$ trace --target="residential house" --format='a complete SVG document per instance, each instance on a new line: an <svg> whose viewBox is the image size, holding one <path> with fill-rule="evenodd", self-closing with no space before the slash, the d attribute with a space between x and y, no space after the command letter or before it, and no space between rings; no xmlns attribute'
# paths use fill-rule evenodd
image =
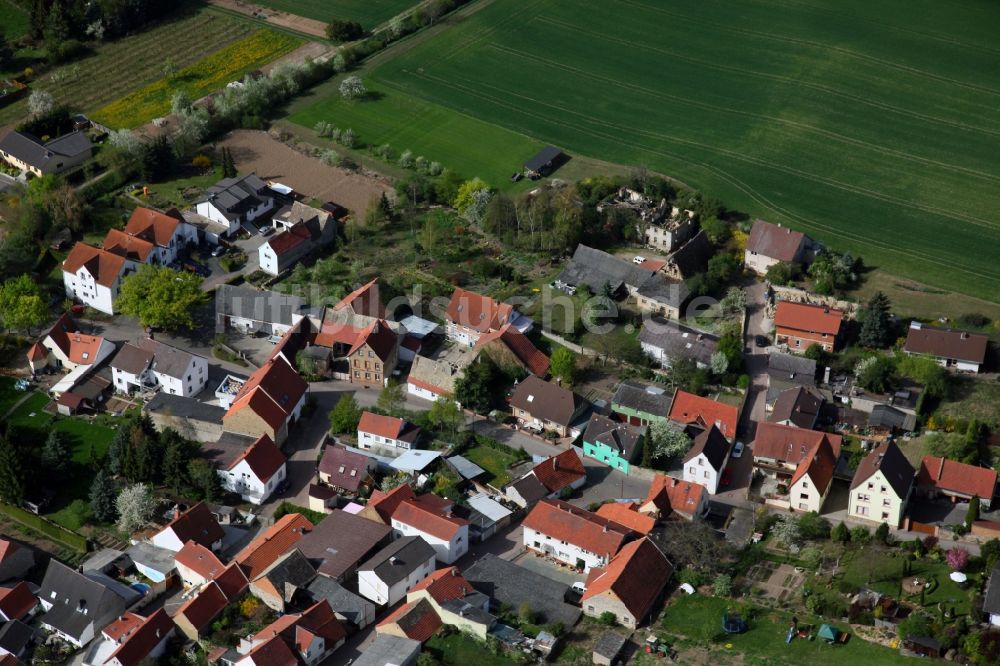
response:
<svg viewBox="0 0 1000 666"><path fill-rule="evenodd" d="M837 351L838 339L843 320L843 312L826 306L786 301L778 301L774 316L776 343L787 345L790 351L801 353L816 343L825 351L830 352Z"/></svg>
<svg viewBox="0 0 1000 666"><path fill-rule="evenodd" d="M657 316L676 320L680 318L683 305L690 295L689 290L684 281L667 277L660 273L656 273L641 284L635 293L637 305L641 311Z"/></svg>
<svg viewBox="0 0 1000 666"><path fill-rule="evenodd" d="M676 360L687 359L693 360L700 369L709 367L712 355L717 351L718 337L680 324L676 322L654 317L645 321L639 336L640 345L644 353L663 367L670 367Z"/></svg>
<svg viewBox="0 0 1000 666"><path fill-rule="evenodd" d="M302 664L306 666L315 666L329 657L345 642L347 631L327 601L322 599L302 612L283 615L262 630L240 641L238 651L245 658L234 661L235 666L253 665L260 666L281 666L283 655L293 655L289 664ZM279 642L285 649L278 647Z"/></svg>
<svg viewBox="0 0 1000 666"><path fill-rule="evenodd" d="M93 146L86 133L80 130L73 131L45 142L29 133L11 130L0 139L0 157L12 166L37 176L60 173L81 165L91 158L93 151Z"/></svg>
<svg viewBox="0 0 1000 666"><path fill-rule="evenodd" d="M331 578L320 575L313 579L306 588L303 598L308 598L314 603L321 601L327 601L339 619L348 624L352 628L361 629L373 623L375 619L376 607L372 602L347 589L343 585Z"/></svg>
<svg viewBox="0 0 1000 666"><path fill-rule="evenodd" d="M391 518L396 509L403 501L417 497L410 484L402 484L387 492L375 489L364 509L358 515L369 520L386 525L391 525ZM448 501L443 498L439 498L442 508ZM426 494L427 499L435 498L433 494Z"/></svg>
<svg viewBox="0 0 1000 666"><path fill-rule="evenodd" d="M360 449L376 449L389 455L398 456L404 451L415 448L420 437L421 429L403 419L375 414L371 412L364 411L359 422L357 434L357 441Z"/></svg>
<svg viewBox="0 0 1000 666"><path fill-rule="evenodd" d="M501 529L511 523L514 512L498 501L485 493L477 493L466 500L467 507L458 506L455 513L469 521L469 531L471 539L481 542L486 540L494 535Z"/></svg>
<svg viewBox="0 0 1000 666"><path fill-rule="evenodd" d="M836 454L828 438L821 438L805 456L797 467L790 481L788 489L788 501L789 509L795 511L816 512L820 511L832 485L833 475L839 459L839 449Z"/></svg>
<svg viewBox="0 0 1000 666"><path fill-rule="evenodd" d="M20 666L23 662L28 649L34 638L34 631L32 627L25 623L18 620L13 620L0 625L0 666Z"/></svg>
<svg viewBox="0 0 1000 666"><path fill-rule="evenodd" d="M237 600L249 586L249 581L242 568L238 563L232 562L215 578L202 587L197 593L182 604L173 617L175 625L188 639L196 641L210 630L212 623L227 606Z"/></svg>
<svg viewBox="0 0 1000 666"><path fill-rule="evenodd" d="M797 386L785 390L779 394L770 410L767 420L771 422L808 429L815 428L823 402L822 396L803 386Z"/></svg>
<svg viewBox="0 0 1000 666"><path fill-rule="evenodd" d="M22 580L10 587L0 587L0 621L7 622L14 620L23 620L34 612L39 604L38 598L34 595L26 582Z"/></svg>
<svg viewBox="0 0 1000 666"><path fill-rule="evenodd" d="M597 639L594 645L592 656L592 663L596 666L614 666L619 663L619 658L629 640L628 638L615 631L604 631Z"/></svg>
<svg viewBox="0 0 1000 666"><path fill-rule="evenodd" d="M213 551L220 551L225 533L205 502L199 502L183 512L178 510L172 521L159 532L150 538L152 545L175 552L180 551L188 541L193 541Z"/></svg>
<svg viewBox="0 0 1000 666"><path fill-rule="evenodd" d="M102 243L102 250L122 257L125 261L125 271L137 271L140 265L155 264L156 251L154 244L116 229L109 229Z"/></svg>
<svg viewBox="0 0 1000 666"><path fill-rule="evenodd" d="M184 587L188 588L201 586L219 576L226 567L212 551L195 541L190 540L175 554L174 562Z"/></svg>
<svg viewBox="0 0 1000 666"><path fill-rule="evenodd" d="M887 524L894 529L901 526L914 482L915 470L899 448L893 441L889 440L875 447L859 464L851 484L848 513L852 518Z"/></svg>
<svg viewBox="0 0 1000 666"><path fill-rule="evenodd" d="M136 666L154 661L164 653L168 642L174 635L175 625L166 611L161 608L145 618L132 612L126 613L106 627L101 635L102 640L92 646L84 660L86 664L116 666Z"/></svg>
<svg viewBox="0 0 1000 666"><path fill-rule="evenodd" d="M623 626L633 628L640 626L650 615L656 603L661 599L664 590L673 572L673 567L656 545L646 537L625 545L610 561L606 566L592 568L586 580L586 590L580 599L584 614L593 617L600 617L605 613L612 613Z"/></svg>
<svg viewBox="0 0 1000 666"><path fill-rule="evenodd" d="M297 543L298 548L316 569L319 575L341 582L349 578L356 570L358 566L391 541L393 534L391 527L336 508Z"/></svg>
<svg viewBox="0 0 1000 666"><path fill-rule="evenodd" d="M631 465L642 448L643 432L625 423L616 422L597 414L592 414L583 436L583 452L585 456L601 461L611 467L628 474Z"/></svg>
<svg viewBox="0 0 1000 666"><path fill-rule="evenodd" d="M0 583L13 579L24 579L34 566L35 560L33 550L7 538L0 538Z"/></svg>
<svg viewBox="0 0 1000 666"><path fill-rule="evenodd" d="M391 606L403 599L407 592L432 573L435 568L435 550L419 536L407 536L395 540L362 564L358 571L358 589L361 595L380 605Z"/></svg>
<svg viewBox="0 0 1000 666"><path fill-rule="evenodd" d="M645 245L660 251L669 253L674 251L689 239L697 228L696 215L693 211L680 209L676 207L672 207L670 218L661 223L652 223L645 226Z"/></svg>
<svg viewBox="0 0 1000 666"><path fill-rule="evenodd" d="M266 436L279 446L285 441L292 427L298 419L305 403L308 384L283 357L279 356L271 359L252 374L236 395L235 399L223 417L223 426L226 431L253 437Z"/></svg>
<svg viewBox="0 0 1000 666"><path fill-rule="evenodd" d="M978 373L985 362L989 341L988 336L949 328L941 328L924 325L916 321L911 321L903 349L907 354L927 356L933 358L942 366L964 372Z"/></svg>
<svg viewBox="0 0 1000 666"><path fill-rule="evenodd" d="M573 627L579 619L580 609L565 602L570 586L491 554L486 554L478 559L462 573L475 589L490 598L490 612L498 613L503 608L520 608L527 604L536 614L539 622L550 624L560 623L565 627Z"/></svg>
<svg viewBox="0 0 1000 666"><path fill-rule="evenodd" d="M145 541L140 541L128 547L123 555L130 560L140 574L158 585L157 589L163 589L170 586L166 584L168 577L172 579L176 566L175 559L176 555L175 551L155 546Z"/></svg>
<svg viewBox="0 0 1000 666"><path fill-rule="evenodd" d="M330 443L325 447L317 469L319 480L331 487L339 493L346 495L356 495L363 491L367 492L374 484L374 473L376 466L374 459L350 450L344 447Z"/></svg>
<svg viewBox="0 0 1000 666"><path fill-rule="evenodd" d="M729 442L719 429L713 424L695 437L692 446L685 455L683 459L683 479L688 482L703 485L710 495L717 493L721 480L723 471L729 459L731 447Z"/></svg>
<svg viewBox="0 0 1000 666"><path fill-rule="evenodd" d="M595 567L605 566L633 534L630 529L595 514L562 501L545 499L537 503L522 523L524 548L544 554L570 566L586 572Z"/></svg>
<svg viewBox="0 0 1000 666"><path fill-rule="evenodd" d="M98 365L115 351L115 344L99 336L88 335L80 332L78 326L69 313L64 313L49 330L28 351L29 364L33 373L45 367L52 367L75 371L81 368L86 368L79 375Z"/></svg>
<svg viewBox="0 0 1000 666"><path fill-rule="evenodd" d="M160 390L173 395L192 397L204 390L208 377L208 362L205 358L149 338L145 338L134 344L126 342L111 361L113 384L117 391L128 394L145 390Z"/></svg>
<svg viewBox="0 0 1000 666"><path fill-rule="evenodd" d="M443 624L473 635L484 641L488 633L495 623L497 619L489 613L490 600L488 596L476 590L457 568L453 566L438 570L415 586L407 595L407 602L412 603L422 599L431 605Z"/></svg>
<svg viewBox="0 0 1000 666"><path fill-rule="evenodd" d="M564 492L569 492L583 486L586 482L586 471L580 456L574 448L570 447L565 451L541 461L522 477L508 485L505 489L506 497L523 508L545 498L554 499Z"/></svg>
<svg viewBox="0 0 1000 666"><path fill-rule="evenodd" d="M449 354L447 358L432 358L416 355L412 363L407 379L407 389L408 393L429 401L434 401L442 397L453 398L456 380L462 375L464 368L474 357L473 352L469 351L463 354Z"/></svg>
<svg viewBox="0 0 1000 666"><path fill-rule="evenodd" d="M182 215L175 209L171 209L164 213L143 207L137 207L132 213L124 231L128 235L141 239L152 244L155 248L154 262L162 265L166 265L177 261L181 251L189 245L198 243L198 229L185 221Z"/></svg>
<svg viewBox="0 0 1000 666"><path fill-rule="evenodd" d="M702 429L706 429L714 425L728 441L733 441L735 437L739 418L739 408L677 389L674 395L668 415L669 420L680 425L691 426Z"/></svg>
<svg viewBox="0 0 1000 666"><path fill-rule="evenodd" d="M498 302L491 298L460 288L455 288L445 312L447 338L465 346L473 347L484 334L498 332L508 324L512 324L517 333L526 334L532 329L533 322L521 315L509 304Z"/></svg>
<svg viewBox="0 0 1000 666"><path fill-rule="evenodd" d="M997 472L993 469L966 464L934 456L925 456L921 462L917 480L917 487L921 495L932 497L941 496L949 497L952 502L970 501L972 497L978 497L982 508L986 511L990 508L997 484Z"/></svg>
<svg viewBox="0 0 1000 666"><path fill-rule="evenodd" d="M538 377L544 377L549 373L550 359L542 352L536 348L532 342L511 323L506 323L498 330L484 333L480 335L475 346L476 352L484 354L496 363L499 367L509 370L520 370Z"/></svg>
<svg viewBox="0 0 1000 666"><path fill-rule="evenodd" d="M275 206L275 193L256 174L252 173L241 177L225 178L207 190L205 197L196 203L195 209L198 214L224 226L227 230L222 234L227 237L235 233L240 227L245 225L248 231L256 231L249 223L262 217Z"/></svg>
<svg viewBox="0 0 1000 666"><path fill-rule="evenodd" d="M626 260L581 244L577 247L571 260L555 280L556 287L572 293L581 287L585 287L593 294L600 294L608 292L614 297L636 294L641 286L655 274L656 270L642 267Z"/></svg>
<svg viewBox="0 0 1000 666"><path fill-rule="evenodd" d="M709 504L707 488L699 483L681 480L662 474L656 474L651 484L646 497L639 507L639 512L653 517L659 520L665 520L674 515L685 520L691 521L703 518L708 512Z"/></svg>
<svg viewBox="0 0 1000 666"><path fill-rule="evenodd" d="M635 380L625 380L619 384L611 401L611 410L617 417L634 426L646 426L655 421L666 422L672 399L661 386L649 384L643 384Z"/></svg>
<svg viewBox="0 0 1000 666"><path fill-rule="evenodd" d="M62 263L63 279L67 297L107 314L115 314L113 304L120 291L121 281L126 272L126 259L119 255L78 241Z"/></svg>
<svg viewBox="0 0 1000 666"><path fill-rule="evenodd" d="M385 319L386 311L380 297L377 279L373 279L350 293L334 306L326 308L323 314L315 344L333 349L333 356L340 357L345 356L354 345L362 331L376 321Z"/></svg>
<svg viewBox="0 0 1000 666"><path fill-rule="evenodd" d="M421 642L388 634L377 634L374 640L359 658L354 661L354 666L413 666L416 662L417 657L421 651Z"/></svg>
<svg viewBox="0 0 1000 666"><path fill-rule="evenodd" d="M308 305L304 299L297 296L247 287L222 284L215 291L215 310L218 324L227 330L231 329L247 335L261 334L281 336L302 320L316 318L316 311Z"/></svg>
<svg viewBox="0 0 1000 666"><path fill-rule="evenodd" d="M202 444L202 455L217 465L216 470L226 490L237 494L245 501L258 505L265 503L287 477L287 458L267 434L255 438L229 433L224 433L216 442Z"/></svg>
<svg viewBox="0 0 1000 666"><path fill-rule="evenodd" d="M286 515L279 519L269 528L260 534L237 554L234 559L244 573L249 581L253 581L263 574L286 553L296 546L315 527L304 515L292 513Z"/></svg>
<svg viewBox="0 0 1000 666"><path fill-rule="evenodd" d="M770 267L778 263L799 264L804 261L807 242L807 238L800 232L793 231L789 228L759 220L754 221L747 244L744 262L747 268L759 275L764 275Z"/></svg>
<svg viewBox="0 0 1000 666"><path fill-rule="evenodd" d="M316 576L317 572L308 559L299 549L294 548L280 556L259 575L250 581L249 591L267 606L279 613L285 613L289 604L300 590L304 590Z"/></svg>
<svg viewBox="0 0 1000 666"><path fill-rule="evenodd" d="M771 352L768 356L767 362L768 388L766 402L769 410L783 391L800 386L808 388L816 387L816 361L802 356L777 352Z"/></svg>
<svg viewBox="0 0 1000 666"><path fill-rule="evenodd" d="M755 472L788 486L788 496L775 495L766 499L767 503L797 510L818 511L824 501L832 480L832 475L840 457L842 440L841 436L790 426L761 421L758 425L753 446L753 463Z"/></svg>
<svg viewBox="0 0 1000 666"><path fill-rule="evenodd" d="M451 514L453 507L449 504L443 511L426 503L412 499L401 502L391 516L391 524L396 536L419 536L432 547L438 560L445 564L451 564L467 552L469 547L469 522Z"/></svg>
<svg viewBox="0 0 1000 666"><path fill-rule="evenodd" d="M440 616L432 604L425 598L421 598L404 603L376 626L376 633L408 638L422 643L428 640L442 628L443 624Z"/></svg>
<svg viewBox="0 0 1000 666"><path fill-rule="evenodd" d="M387 321L381 319L374 321L358 334L353 345L347 353L349 380L353 383L368 386L386 386L395 369L399 359L400 336Z"/></svg>
<svg viewBox="0 0 1000 666"><path fill-rule="evenodd" d="M984 615L988 616L988 621L991 626L1000 626L1000 572L1000 564L995 564L988 578L983 597L983 601L982 610Z"/></svg>
<svg viewBox="0 0 1000 666"><path fill-rule="evenodd" d="M588 402L570 390L544 380L534 375L529 375L516 386L510 399L511 410L521 427L539 432L546 430L556 433L560 437L577 436L584 425L579 422L588 406Z"/></svg>
<svg viewBox="0 0 1000 666"><path fill-rule="evenodd" d="M302 259L334 242L337 228L336 222L329 212L317 209L296 201L288 208L281 211L273 220L274 227L282 230L278 234L265 241L258 249L260 269L272 275L278 275L289 269Z"/></svg>
<svg viewBox="0 0 1000 666"><path fill-rule="evenodd" d="M98 572L79 572L54 559L49 562L38 596L40 602L45 612L40 621L42 627L56 634L65 641L78 648L85 646L116 618L121 615L142 596L136 591Z"/></svg>
<svg viewBox="0 0 1000 666"><path fill-rule="evenodd" d="M596 511L597 515L612 521L641 535L648 535L655 527L656 519L648 514L640 513L637 503L629 501L612 501L601 505Z"/></svg>

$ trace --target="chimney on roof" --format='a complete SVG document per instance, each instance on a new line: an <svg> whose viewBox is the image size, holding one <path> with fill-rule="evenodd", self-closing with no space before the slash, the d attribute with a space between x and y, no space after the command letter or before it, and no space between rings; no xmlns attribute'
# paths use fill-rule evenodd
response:
<svg viewBox="0 0 1000 666"><path fill-rule="evenodd" d="M963 339L964 340L969 338L969 333L967 332L962 332L961 335L961 339Z"/></svg>
<svg viewBox="0 0 1000 666"><path fill-rule="evenodd" d="M457 575L457 569L453 568L451 571L451 575L454 577L458 576Z"/></svg>
<svg viewBox="0 0 1000 666"><path fill-rule="evenodd" d="M394 565L397 564L397 559L395 556L391 556L389 559L390 564Z"/></svg>

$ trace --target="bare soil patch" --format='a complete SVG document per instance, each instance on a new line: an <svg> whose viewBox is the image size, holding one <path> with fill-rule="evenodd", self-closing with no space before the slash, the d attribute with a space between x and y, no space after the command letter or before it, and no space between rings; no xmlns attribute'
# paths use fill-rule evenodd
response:
<svg viewBox="0 0 1000 666"><path fill-rule="evenodd" d="M254 18L266 17L265 22L284 28L322 38L326 37L325 31L326 26L323 22L251 3L243 2L239 0L210 0L211 4L231 11L235 11Z"/></svg>
<svg viewBox="0 0 1000 666"><path fill-rule="evenodd" d="M335 202L350 209L355 215L363 215L371 200L385 193L392 197L393 189L385 178L369 172L354 172L324 164L318 159L295 150L264 131L236 130L227 135L217 146L229 148L240 173L254 172L263 179L282 182L308 197Z"/></svg>

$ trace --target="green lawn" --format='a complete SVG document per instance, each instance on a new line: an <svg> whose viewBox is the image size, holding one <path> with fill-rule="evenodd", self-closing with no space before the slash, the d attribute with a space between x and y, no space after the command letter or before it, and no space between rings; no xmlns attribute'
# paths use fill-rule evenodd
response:
<svg viewBox="0 0 1000 666"><path fill-rule="evenodd" d="M518 458L504 451L483 445L478 445L468 449L461 455L487 471L489 477L484 480L496 487L501 487L512 479L508 469Z"/></svg>
<svg viewBox="0 0 1000 666"><path fill-rule="evenodd" d="M791 613L754 608L754 617L750 618L748 631L738 635L726 635L721 628L722 618L727 609L736 605L731 600L694 595L680 597L666 609L662 622L663 631L685 637L727 653L734 653L733 661L719 661L715 663L765 663L771 666L808 664L812 666L841 666L846 663L856 663L874 666L913 663L910 659L889 648L866 642L853 635L845 645L831 646L822 641L796 639L790 644L785 644L785 637L791 618ZM812 623L818 626L822 619L806 617L799 613L800 625ZM847 627L831 623L843 630Z"/></svg>
<svg viewBox="0 0 1000 666"><path fill-rule="evenodd" d="M197 173L176 178L163 182L149 185L150 198L160 207L165 208L173 206L181 208L187 207L204 194L205 190L222 178L222 172L220 167L213 167L205 173ZM141 191L137 196L141 196Z"/></svg>
<svg viewBox="0 0 1000 666"><path fill-rule="evenodd" d="M260 5L321 21L328 22L335 18L360 22L367 31L371 29L417 4L417 0L261 0Z"/></svg>
<svg viewBox="0 0 1000 666"><path fill-rule="evenodd" d="M28 32L30 24L29 17L29 12L19 6L11 0L0 0L0 31L6 39L11 40L17 39Z"/></svg>
<svg viewBox="0 0 1000 666"><path fill-rule="evenodd" d="M14 426L44 429L48 427L54 419L53 415L44 411L44 407L51 402L51 398L44 393L36 392L27 399L15 410L11 413L8 420L9 424Z"/></svg>
<svg viewBox="0 0 1000 666"><path fill-rule="evenodd" d="M730 207L802 230L891 273L996 301L1000 292L1000 266L986 249L1000 244L1000 222L994 213L1000 174L1000 114L991 113L1000 97L1000 68L996 67L995 35L1000 27L1000 3L938 3L931 0L826 3L743 0L735 4L679 0L667 4L644 0L496 0L454 19L448 28L407 40L380 58L365 78L387 97L357 111L341 111L363 140L398 135L399 142L472 176L504 177L523 164L522 151L496 145L493 131L457 146L453 134L440 128L454 125L460 137L476 118L518 134L517 146L555 143L574 156L588 156L622 164L645 164L722 199ZM301 112L296 118L308 125L323 114ZM430 105L412 109L407 96L417 97ZM458 151L477 168L460 167ZM318 103L338 112L332 99ZM343 126L335 112L327 120Z"/></svg>
<svg viewBox="0 0 1000 666"><path fill-rule="evenodd" d="M494 655L482 645L474 640L459 633L454 633L444 637L435 636L426 642L425 649L432 653L445 666L506 666L517 663L505 657Z"/></svg>
<svg viewBox="0 0 1000 666"><path fill-rule="evenodd" d="M6 414L16 403L27 395L26 392L17 390L14 388L17 378L5 376L0 376L0 417Z"/></svg>

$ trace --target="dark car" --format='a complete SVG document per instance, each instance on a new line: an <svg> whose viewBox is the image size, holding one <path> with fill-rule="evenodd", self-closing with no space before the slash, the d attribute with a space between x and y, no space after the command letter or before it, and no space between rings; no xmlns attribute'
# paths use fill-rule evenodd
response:
<svg viewBox="0 0 1000 666"><path fill-rule="evenodd" d="M757 335L755 338L755 343L757 347L766 347L770 345L770 340L765 336L761 335Z"/></svg>
<svg viewBox="0 0 1000 666"><path fill-rule="evenodd" d="M225 245L219 244L211 251L211 257L219 257L225 254L229 250Z"/></svg>
<svg viewBox="0 0 1000 666"><path fill-rule="evenodd" d="M289 483L287 479L281 481L278 485L275 490L275 494L279 495L279 496L283 494L287 491L289 487Z"/></svg>

